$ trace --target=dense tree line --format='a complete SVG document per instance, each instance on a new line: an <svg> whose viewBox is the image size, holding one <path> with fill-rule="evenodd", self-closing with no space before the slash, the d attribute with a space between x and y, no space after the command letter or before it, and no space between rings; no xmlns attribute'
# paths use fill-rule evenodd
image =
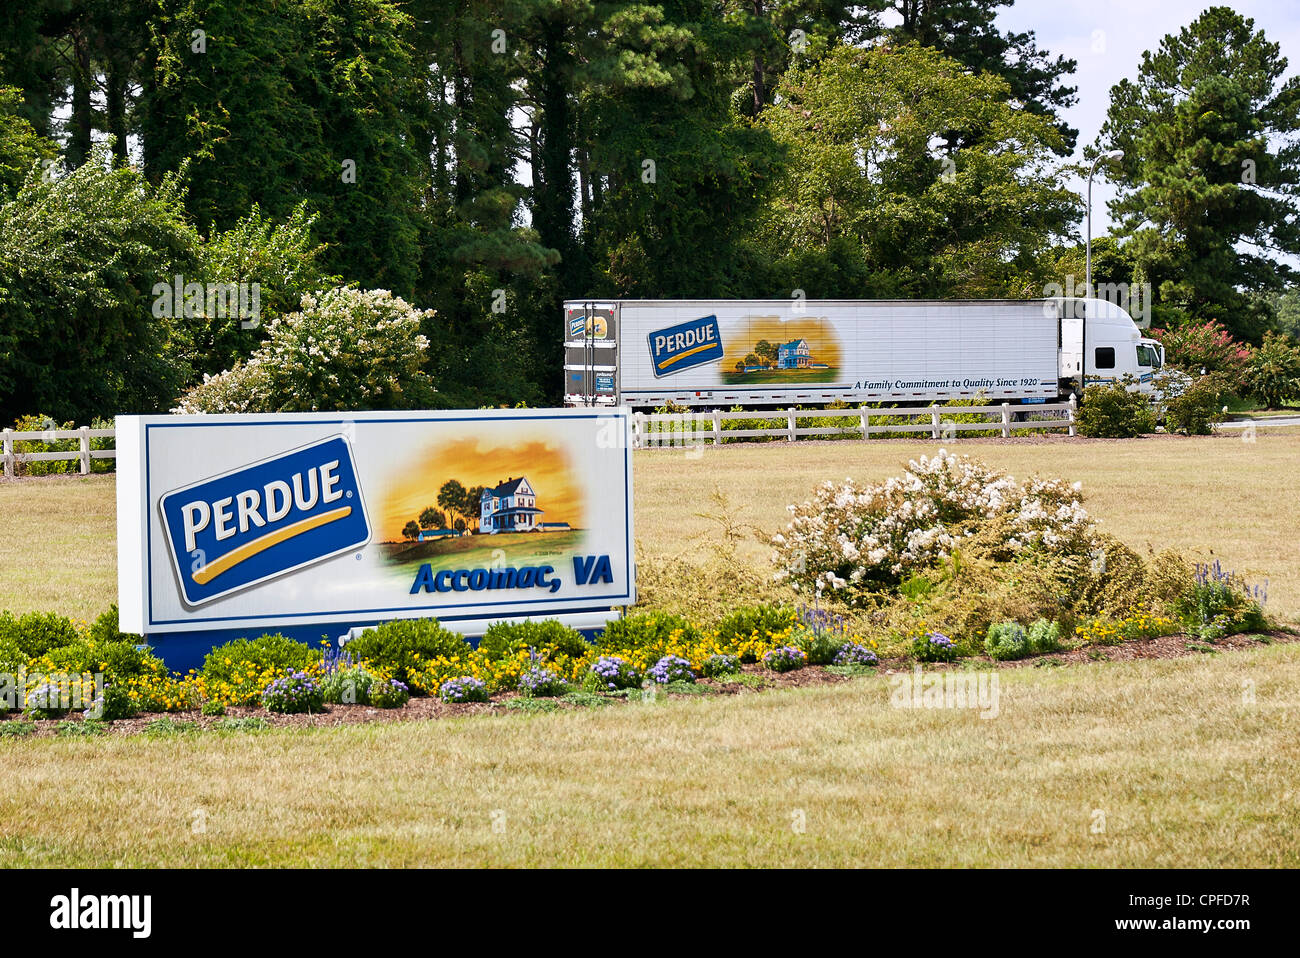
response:
<svg viewBox="0 0 1300 958"><path fill-rule="evenodd" d="M556 402L560 386L560 300L586 296L972 297L1041 295L1045 283L1083 274L1077 229L1083 201L1065 186L1078 133L1065 122L1075 64L996 24L1004 0L658 0L240 0L25 0L0 10L0 421L39 409L62 419L170 408L184 389L262 354L268 328L310 293L342 284L391 291L416 307L427 346L418 360L445 406ZM1213 320L1248 340L1296 326L1287 272L1273 257L1300 251L1296 211L1300 80L1284 81L1286 58L1247 19L1215 7L1152 50L1115 91L1098 149L1123 148L1118 237L1096 244L1096 280L1152 283L1164 326ZM211 287L257 286L256 321L211 310Z"/></svg>

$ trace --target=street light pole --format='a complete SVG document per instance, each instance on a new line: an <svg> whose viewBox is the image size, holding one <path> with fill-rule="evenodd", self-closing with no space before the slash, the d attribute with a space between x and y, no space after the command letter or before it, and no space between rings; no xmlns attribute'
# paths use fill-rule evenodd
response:
<svg viewBox="0 0 1300 958"><path fill-rule="evenodd" d="M1124 154L1122 150L1112 150L1095 158L1091 166L1087 182L1086 223L1086 257L1084 297L1090 299L1092 290L1091 281L1091 188L1093 176L1098 165L1102 160L1117 161L1123 158Z"/></svg>

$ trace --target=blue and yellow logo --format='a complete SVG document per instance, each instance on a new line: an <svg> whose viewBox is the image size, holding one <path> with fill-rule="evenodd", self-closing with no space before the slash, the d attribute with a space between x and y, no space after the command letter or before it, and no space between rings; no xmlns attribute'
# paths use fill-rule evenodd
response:
<svg viewBox="0 0 1300 958"><path fill-rule="evenodd" d="M159 503L185 601L195 606L361 546L370 540L370 529L349 442L341 435L165 494Z"/></svg>
<svg viewBox="0 0 1300 958"><path fill-rule="evenodd" d="M723 359L723 352L718 321L715 314L696 320L652 332L648 336L653 370L656 377L672 375L687 369Z"/></svg>

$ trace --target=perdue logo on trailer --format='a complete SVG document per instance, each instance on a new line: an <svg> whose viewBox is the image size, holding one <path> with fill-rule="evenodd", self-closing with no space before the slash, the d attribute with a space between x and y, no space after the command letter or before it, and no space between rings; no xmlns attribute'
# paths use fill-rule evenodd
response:
<svg viewBox="0 0 1300 958"><path fill-rule="evenodd" d="M723 359L723 353L719 325L715 314L696 320L651 332L648 337L654 375L660 377L676 374L681 371Z"/></svg>
<svg viewBox="0 0 1300 958"><path fill-rule="evenodd" d="M350 445L341 435L169 492L161 497L159 505L185 602L193 607L366 544L371 534Z"/></svg>

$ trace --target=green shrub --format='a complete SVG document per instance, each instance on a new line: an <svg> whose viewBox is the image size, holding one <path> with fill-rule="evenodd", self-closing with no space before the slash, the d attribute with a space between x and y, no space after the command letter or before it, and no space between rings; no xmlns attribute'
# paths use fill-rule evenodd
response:
<svg viewBox="0 0 1300 958"><path fill-rule="evenodd" d="M0 722L0 738L13 738L26 736L34 734L36 729L35 725L27 721L18 721L10 720Z"/></svg>
<svg viewBox="0 0 1300 958"><path fill-rule="evenodd" d="M919 636L914 639L911 646L911 654L917 660L923 662L951 662L956 660L960 651L955 643L947 636L938 632L930 632Z"/></svg>
<svg viewBox="0 0 1300 958"><path fill-rule="evenodd" d="M602 653L625 656L635 662L644 662L647 667L669 653L669 648L681 641L693 642L702 639L699 629L683 617L666 613L646 612L626 616L610 621L595 644Z"/></svg>
<svg viewBox="0 0 1300 958"><path fill-rule="evenodd" d="M0 646L11 647L27 658L38 658L57 648L81 641L83 634L70 618L54 613L31 612L18 616L3 611L0 615Z"/></svg>
<svg viewBox="0 0 1300 958"><path fill-rule="evenodd" d="M790 643L803 651L806 655L808 664L823 666L832 664L840 651L848 642L843 634L825 630L800 629L791 636Z"/></svg>
<svg viewBox="0 0 1300 958"><path fill-rule="evenodd" d="M107 642L118 641L129 642L134 645L144 644L141 635L119 631L119 608L115 602L104 612L100 614L90 626L89 631L90 638L97 642Z"/></svg>
<svg viewBox="0 0 1300 958"><path fill-rule="evenodd" d="M798 621L798 613L793 607L760 604L735 608L718 622L716 628L720 645L733 645L756 637L762 641L770 641L773 637L785 635L794 629Z"/></svg>
<svg viewBox="0 0 1300 958"><path fill-rule="evenodd" d="M1212 565L1198 565L1195 579L1191 587L1174 605L1174 610L1190 632L1200 638L1212 641L1229 635L1264 630L1269 626L1260 603L1248 588L1230 572L1224 572L1217 561Z"/></svg>
<svg viewBox="0 0 1300 958"><path fill-rule="evenodd" d="M372 665L409 686L411 682L409 671L421 668L420 663L441 657L449 659L468 656L472 650L463 635L443 628L435 619L402 619L389 622L367 630L347 643L345 647L355 662Z"/></svg>
<svg viewBox="0 0 1300 958"><path fill-rule="evenodd" d="M996 660L1012 660L1022 658L1030 653L1031 649L1025 629L1016 622L1001 622L989 626L984 643L985 652Z"/></svg>
<svg viewBox="0 0 1300 958"><path fill-rule="evenodd" d="M15 462L15 474L35 476L62 474L79 471L79 460L75 459L20 462ZM39 432L74 429L77 425L72 421L61 423L47 415L35 414L20 417L12 428L18 432ZM29 454L51 452L78 452L80 442L75 439L60 440L15 442L14 451L19 454Z"/></svg>
<svg viewBox="0 0 1300 958"><path fill-rule="evenodd" d="M712 654L702 664L701 673L704 677L712 678L732 675L741 672L741 663L738 656L727 654Z"/></svg>
<svg viewBox="0 0 1300 958"><path fill-rule="evenodd" d="M802 669L807 663L806 654L802 650L792 646L782 646L765 653L762 660L764 667L772 671L780 673Z"/></svg>
<svg viewBox="0 0 1300 958"><path fill-rule="evenodd" d="M321 657L320 651L281 634L263 634L255 639L237 639L215 648L205 656L202 674L210 684L226 682L236 686L241 684L248 666L252 666L260 673L272 672L278 674L302 670L319 661Z"/></svg>
<svg viewBox="0 0 1300 958"><path fill-rule="evenodd" d="M164 662L147 647L138 647L135 642L116 640L99 642L92 639L84 639L53 649L45 656L53 670L74 673L103 673L109 682L145 676L167 676L169 672Z"/></svg>
<svg viewBox="0 0 1300 958"><path fill-rule="evenodd" d="M1039 619L1031 624L1027 636L1030 652L1036 654L1057 651L1060 647L1060 627L1057 622Z"/></svg>
<svg viewBox="0 0 1300 958"><path fill-rule="evenodd" d="M550 620L495 623L489 627L478 645L479 652L489 659L494 660L509 658L521 651L533 649L545 658L547 653L565 655L578 659L594 647L577 631L554 619Z"/></svg>
<svg viewBox="0 0 1300 958"><path fill-rule="evenodd" d="M114 684L107 684L104 689L99 705L99 718L107 722L130 718L137 714L135 701L124 685Z"/></svg>
<svg viewBox="0 0 1300 958"><path fill-rule="evenodd" d="M370 692L376 678L364 668L356 666L348 667L344 666L324 676L320 683L324 701L330 704L356 704L363 705L370 704Z"/></svg>
<svg viewBox="0 0 1300 958"><path fill-rule="evenodd" d="M1167 392L1164 403L1166 428L1171 432L1180 432L1187 435L1209 435L1225 417L1222 398L1228 390L1228 385L1221 375L1213 374L1204 376L1198 376L1180 390Z"/></svg>
<svg viewBox="0 0 1300 958"><path fill-rule="evenodd" d="M1300 348L1287 336L1270 331L1266 333L1263 343L1251 351L1244 373L1244 388L1252 395L1258 397L1268 408L1276 408L1300 398Z"/></svg>
<svg viewBox="0 0 1300 958"><path fill-rule="evenodd" d="M381 709L399 708L405 705L410 699L410 692L405 684L393 679L385 679L373 682L370 688L369 693L370 704Z"/></svg>
<svg viewBox="0 0 1300 958"><path fill-rule="evenodd" d="M211 700L203 703L200 710L202 715L212 717L219 717L225 715L225 706L219 701Z"/></svg>
<svg viewBox="0 0 1300 958"><path fill-rule="evenodd" d="M262 703L269 711L287 714L322 711L323 699L320 686L303 672L295 672L276 679L269 684L263 693Z"/></svg>
<svg viewBox="0 0 1300 958"><path fill-rule="evenodd" d="M1147 397L1136 391L1136 381L1131 374L1127 374L1115 383L1090 385L1086 388L1076 416L1079 435L1097 438L1131 438L1155 432L1155 417Z"/></svg>

